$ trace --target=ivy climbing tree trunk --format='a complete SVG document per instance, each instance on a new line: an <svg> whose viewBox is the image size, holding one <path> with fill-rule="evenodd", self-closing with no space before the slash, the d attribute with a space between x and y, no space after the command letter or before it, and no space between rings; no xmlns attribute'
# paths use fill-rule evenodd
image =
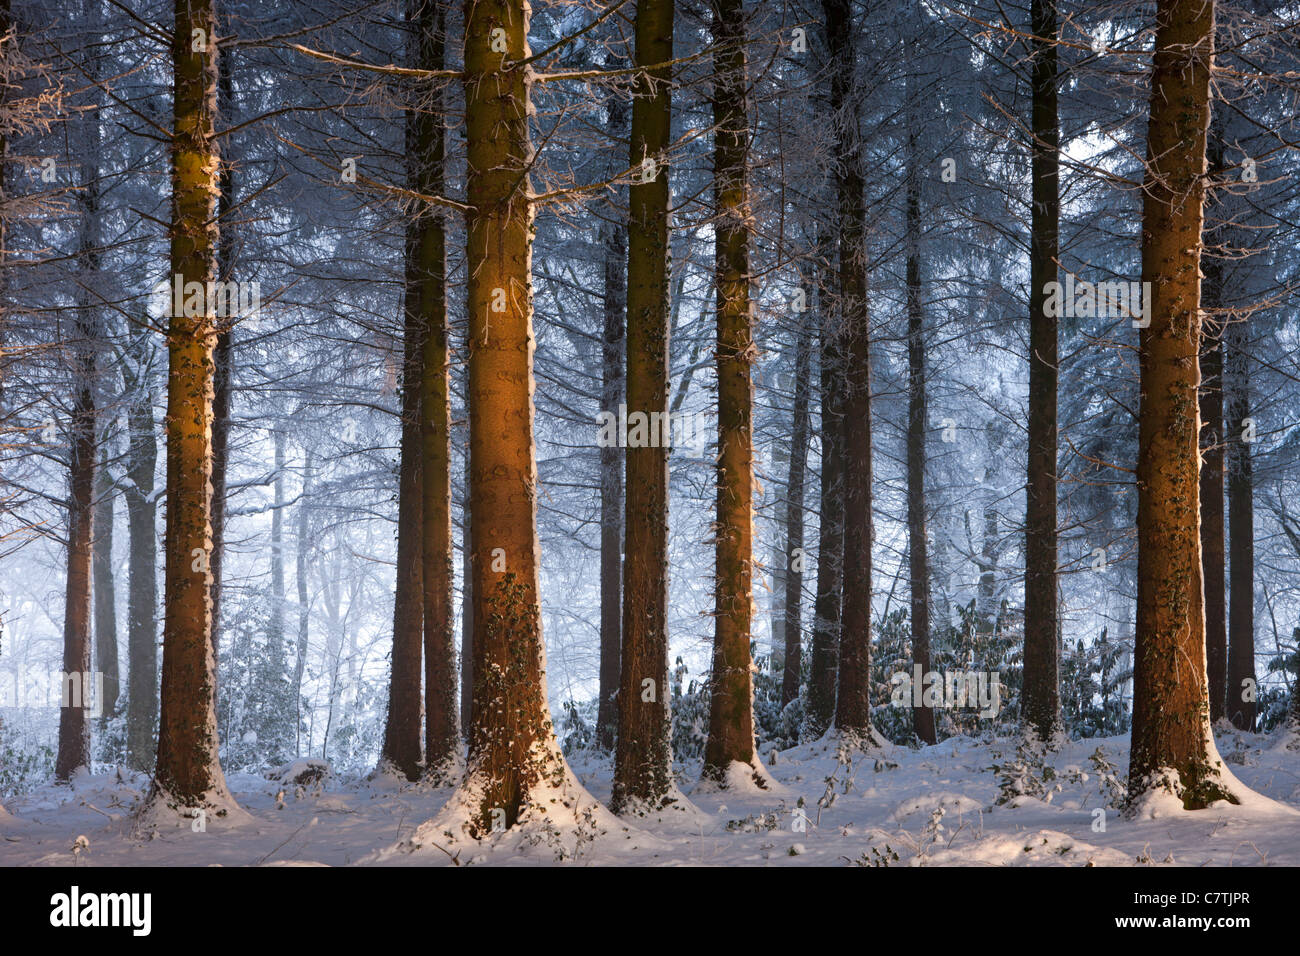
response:
<svg viewBox="0 0 1300 956"><path fill-rule="evenodd" d="M668 506L668 449L661 440L625 449L623 604L617 740L611 808L616 814L655 809L667 798L672 786L669 703L667 690ZM669 247L669 161L664 154L671 137L671 75L668 67L634 73L629 166L635 169L629 191L626 347L626 402L628 414L664 415L669 409ZM675 9L673 0L639 0L636 11L634 59L639 68L672 60Z"/></svg>
<svg viewBox="0 0 1300 956"><path fill-rule="evenodd" d="M1199 519L1199 417L1200 270L1210 79L1214 46L1215 4L1158 0L1143 205L1142 279L1152 298L1149 326L1140 331L1141 400L1139 417L1138 498L1138 591L1130 787L1132 802L1158 787L1176 792L1187 809L1202 808L1221 798L1237 802L1225 783L1209 724Z"/></svg>
<svg viewBox="0 0 1300 956"><path fill-rule="evenodd" d="M1031 190L1029 387L1025 543L1025 602L1022 730L1051 747L1061 734L1059 675L1060 657L1058 626L1057 548L1058 342L1057 320L1046 307L1049 283L1057 281L1059 221L1059 152L1060 134L1057 105L1057 0L1033 0L1031 7Z"/></svg>
<svg viewBox="0 0 1300 956"><path fill-rule="evenodd" d="M746 65L746 16L742 0L714 0L712 31L714 47L714 108L715 282L717 317L718 443L717 472L717 516L715 526L715 631L710 688L710 714L702 777L726 785L733 764L753 766L755 759L751 652L753 545L753 392L751 372L755 352L750 295L748 154L749 128Z"/></svg>
<svg viewBox="0 0 1300 956"><path fill-rule="evenodd" d="M169 368L166 424L167 494L163 653L159 741L154 788L149 803L188 814L209 808L224 816L236 807L218 760L216 709L216 656L213 632L210 561L212 549L211 499L215 324L210 302L193 309L188 297L183 308L172 308L167 333ZM174 282L207 284L216 280L217 212L220 160L214 126L218 76L214 10L211 0L176 0L173 36L174 91L173 96L171 270Z"/></svg>
<svg viewBox="0 0 1300 956"><path fill-rule="evenodd" d="M522 0L466 0L464 49L467 147L467 305L469 320L469 391L474 622L474 682L467 776L462 792L472 800L469 834L478 838L496 827L511 828L528 816L542 787L558 785L567 774L548 712L539 596L533 389L532 266L533 207L528 172L533 155L529 137L530 69L520 63L528 58L528 4Z"/></svg>

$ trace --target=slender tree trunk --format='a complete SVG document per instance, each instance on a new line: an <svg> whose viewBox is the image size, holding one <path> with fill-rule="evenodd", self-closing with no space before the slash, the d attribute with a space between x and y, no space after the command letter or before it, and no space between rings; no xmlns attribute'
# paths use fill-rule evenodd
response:
<svg viewBox="0 0 1300 956"><path fill-rule="evenodd" d="M169 378L167 416L167 513L165 547L165 609L159 743L153 798L175 809L215 807L221 815L235 807L218 760L216 708L216 652L213 633L210 565L212 550L211 498L214 354L216 331L210 309L173 309L168 328ZM173 36L174 90L173 102L171 271L175 282L207 284L216 280L217 210L220 161L214 127L217 79L216 23L211 0L176 0Z"/></svg>
<svg viewBox="0 0 1300 956"><path fill-rule="evenodd" d="M1227 694L1227 628L1225 595L1224 422L1222 338L1223 333L1222 296L1224 275L1223 260L1213 247L1220 232L1215 221L1224 214L1219 203L1209 197L1202 249L1202 327L1199 355L1201 378L1199 407L1202 424L1200 439L1202 462L1200 473L1200 534L1205 601L1206 657L1211 724L1224 717ZM1223 110L1212 108L1213 117L1207 147L1210 174L1221 175L1223 166L1222 125L1219 116Z"/></svg>
<svg viewBox="0 0 1300 956"><path fill-rule="evenodd" d="M462 509L462 624L460 662L460 718L462 728L469 728L471 723L473 691L473 578L472 555L472 525L469 505L470 497L470 469L468 435L466 430L464 479ZM465 388L467 394L469 385L466 381Z"/></svg>
<svg viewBox="0 0 1300 956"><path fill-rule="evenodd" d="M212 445L212 495L211 499L212 551L210 556L213 646L219 656L222 627L221 621L229 443L233 396L233 317L218 317L214 363ZM222 281L232 281L235 271L234 229L229 221L234 205L234 163L224 162L221 169L218 205L220 234L218 241L217 274ZM233 52L228 52L218 62L218 109L228 126L234 113Z"/></svg>
<svg viewBox="0 0 1300 956"><path fill-rule="evenodd" d="M755 764L751 643L753 604L753 387L751 375L755 349L750 295L748 149L750 130L747 99L746 48L746 15L742 0L713 0L714 94L715 279L717 302L718 453L717 464L717 517L715 529L715 632L710 695L710 721L701 777L725 784L732 764Z"/></svg>
<svg viewBox="0 0 1300 956"><path fill-rule="evenodd" d="M618 447L610 443L599 448L601 511L600 562L600 651L597 744L606 751L613 750L618 723L618 693L621 674L622 617L623 483L621 452ZM618 208L611 208L611 220L605 227L604 326L602 340L602 411L615 415L624 399L624 353L627 299L627 226L620 218ZM627 108L620 89L610 101L608 122L616 143L627 136Z"/></svg>
<svg viewBox="0 0 1300 956"><path fill-rule="evenodd" d="M1033 0L1031 6L1032 92L1030 302L1028 449L1028 478L1026 487L1025 604L1022 727L1025 732L1051 747L1062 732L1060 718L1057 565L1057 443L1058 334L1056 318L1045 308L1049 283L1057 281L1059 218L1059 126L1057 108L1057 0Z"/></svg>
<svg viewBox="0 0 1300 956"><path fill-rule="evenodd" d="M907 249L906 278L907 288L909 396L906 452L907 466L907 509L911 636L914 666L923 675L931 671L930 634L930 578L925 487L927 418L924 317L922 298L920 243L921 223L916 137L913 131L908 137L910 161L907 188ZM924 703L914 710L914 730L920 741L929 744L937 743L934 708Z"/></svg>
<svg viewBox="0 0 1300 956"><path fill-rule="evenodd" d="M451 489L451 437L449 337L446 295L446 240L441 210L427 211L415 221L411 285L424 326L420 419L423 463L423 591L425 674L425 774L436 782L444 782L456 761L460 744L457 715L454 634L454 570ZM429 196L444 192L444 122L442 88L427 91L431 102L411 114L415 189ZM411 19L415 27L419 63L427 69L443 70L446 44L444 4L432 0L411 0Z"/></svg>
<svg viewBox="0 0 1300 956"><path fill-rule="evenodd" d="M91 573L93 538L93 498L96 468L96 414L92 384L96 365L88 320L78 318L77 340L73 345L74 398L69 426L69 472L68 527L63 660L63 697L60 715L56 779L67 782L76 770L90 765L90 730L87 714L93 702L94 680L91 674Z"/></svg>
<svg viewBox="0 0 1300 956"><path fill-rule="evenodd" d="M522 0L466 0L464 49L467 147L467 307L469 319L469 389L474 599L474 685L466 793L473 798L471 836L481 837L498 821L509 829L531 812L542 781L555 782L569 773L554 739L547 703L539 595L533 390L532 265L533 214L528 171L533 155L529 136L530 72L516 65L528 58L528 4ZM493 51L493 30L506 49Z"/></svg>
<svg viewBox="0 0 1300 956"><path fill-rule="evenodd" d="M617 738L611 807L617 814L659 807L672 787L669 702L667 692L668 494L668 449L661 440L625 449L626 475L625 498L622 630ZM669 410L669 164L663 153L671 140L670 70L659 69L635 75L629 165L638 170L629 189L626 350L626 401L628 414L663 415ZM643 67L673 59L674 0L638 0L635 28L635 63Z"/></svg>
<svg viewBox="0 0 1300 956"><path fill-rule="evenodd" d="M841 321L837 297L826 294L826 269L821 271L820 384L820 399L821 451L818 561L810 667L803 737L819 738L829 729L835 709L835 684L840 628L843 581L843 362ZM832 249L832 240L824 234L818 244L822 250Z"/></svg>
<svg viewBox="0 0 1300 956"><path fill-rule="evenodd" d="M267 645L282 644L285 632L284 617L286 592L285 587L285 571L283 531L283 512L285 505L285 494L284 479L286 438L283 430L277 429L273 434L274 458L273 498L271 533L271 615Z"/></svg>
<svg viewBox="0 0 1300 956"><path fill-rule="evenodd" d="M781 704L785 708L799 696L802 662L802 595L805 560L804 545L804 508L809 437L811 429L810 412L811 384L811 325L802 315L796 341L791 447L786 499L782 621L784 645ZM813 300L812 283L804 279L801 284L805 304L810 306Z"/></svg>
<svg viewBox="0 0 1300 956"><path fill-rule="evenodd" d="M1198 349L1200 341L1200 262L1210 78L1214 45L1214 4L1158 0L1143 210L1143 281L1151 292L1150 325L1140 332L1141 405L1139 414L1138 503L1138 593L1130 788L1131 800L1155 788L1175 789L1188 809L1202 808L1221 798L1235 800L1223 784L1209 724L1199 526L1199 470ZM1180 779L1159 778L1168 768Z"/></svg>
<svg viewBox="0 0 1300 956"><path fill-rule="evenodd" d="M128 587L128 637L127 763L132 769L149 772L154 766L158 714L157 607L157 538L154 487L157 458L157 442L153 420L152 351L145 329L131 331L128 358L122 365L123 388L127 398L127 424L128 444L123 491L127 512L129 582Z"/></svg>
<svg viewBox="0 0 1300 956"><path fill-rule="evenodd" d="M94 627L96 668L102 675L102 701L100 705L102 720L106 722L117 714L120 680L116 619L116 591L113 571L114 501L116 490L108 471L108 456L105 449L101 457L96 479L94 527L95 531L92 561L95 622Z"/></svg>
<svg viewBox="0 0 1300 956"><path fill-rule="evenodd" d="M830 106L837 145L835 176L837 199L838 259L836 295L844 353L844 399L842 429L844 464L844 539L843 590L835 721L839 730L862 740L872 736L870 697L872 501L871 396L869 320L867 309L867 261L863 163L856 70L856 33L849 0L826 0L822 3L831 68Z"/></svg>
<svg viewBox="0 0 1300 956"><path fill-rule="evenodd" d="M295 575L297 596L298 622L293 686L294 694L296 752L303 753L300 737L302 722L301 708L302 702L302 687L309 641L310 605L308 590L307 563L311 514L309 500L313 479L314 462L312 453L309 449L305 455L303 470L302 485L297 513L297 525L295 537Z"/></svg>
<svg viewBox="0 0 1300 956"><path fill-rule="evenodd" d="M1238 729L1253 731L1256 720L1254 642L1254 522L1250 411L1250 362L1247 347L1247 322L1239 320L1227 325L1225 332L1227 376L1231 388L1230 407L1226 415L1229 431L1227 483L1229 543L1229 594L1226 698L1227 716Z"/></svg>

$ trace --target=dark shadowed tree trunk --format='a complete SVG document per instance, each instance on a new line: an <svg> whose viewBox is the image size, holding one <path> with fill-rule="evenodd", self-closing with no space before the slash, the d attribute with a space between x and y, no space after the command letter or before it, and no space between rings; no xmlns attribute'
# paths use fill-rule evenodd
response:
<svg viewBox="0 0 1300 956"><path fill-rule="evenodd" d="M907 255L906 265L908 338L908 424L906 445L908 554L910 594L910 614L913 663L923 676L931 670L930 634L930 579L925 486L927 417L924 314L922 298L920 240L921 234L920 196L915 132L910 132L908 138L910 160L906 199ZM937 743L934 708L924 703L914 709L914 730L920 741L929 744Z"/></svg>
<svg viewBox="0 0 1300 956"><path fill-rule="evenodd" d="M1235 800L1225 786L1209 726L1199 519L1199 433L1200 257L1215 13L1213 1L1195 4L1161 0L1157 6L1143 209L1143 280L1152 297L1149 326L1140 331L1141 394L1137 475L1138 589L1130 787L1131 801L1158 787L1176 792L1187 809L1202 808L1219 799Z"/></svg>
<svg viewBox="0 0 1300 956"><path fill-rule="evenodd" d="M605 750L613 750L618 721L617 697L621 673L622 618L623 482L623 455L615 444L605 444L599 450L601 510L600 529L600 650L597 742ZM604 225L604 267L601 410L616 415L624 396L624 347L627 301L627 227L616 204L610 207L610 221ZM608 117L611 134L618 144L627 136L627 107L620 88L609 101ZM621 166L623 159L615 149L615 161Z"/></svg>
<svg viewBox="0 0 1300 956"><path fill-rule="evenodd" d="M831 117L837 144L835 176L837 198L838 260L836 279L836 301L843 339L844 370L843 441L844 532L843 585L835 722L841 732L862 739L871 738L870 661L872 593L872 517L871 378L869 324L867 297L866 208L864 194L864 163L859 126L859 97L856 81L856 33L849 0L823 0L823 8L831 68Z"/></svg>
<svg viewBox="0 0 1300 956"><path fill-rule="evenodd" d="M611 808L618 814L659 807L672 787L667 679L668 505L668 450L661 441L626 449L622 632L617 739ZM664 152L671 138L671 72L666 68L634 74L629 165L635 170L629 192L626 347L626 402L628 413L663 414L669 409L669 164ZM634 58L637 66L651 66L672 59L675 13L673 0L639 0L636 11Z"/></svg>
<svg viewBox="0 0 1300 956"><path fill-rule="evenodd" d="M107 721L116 715L120 690L120 672L117 641L116 612L116 593L113 564L114 519L116 490L108 470L108 457L106 449L101 455L96 477L93 565L94 624L96 669L102 674L102 720Z"/></svg>
<svg viewBox="0 0 1300 956"><path fill-rule="evenodd" d="M425 671L425 775L437 783L447 781L458 758L459 730L457 715L454 626L454 568L451 488L451 429L449 338L446 291L446 243L443 210L427 210L415 223L412 286L418 311L423 315L424 345L421 373L421 417L423 512L423 596ZM444 192L444 101L441 87L435 87L413 115L415 189L429 196ZM445 6L435 0L412 0L416 47L420 66L433 70L443 70L446 50Z"/></svg>
<svg viewBox="0 0 1300 956"><path fill-rule="evenodd" d="M121 364L124 394L126 398L127 438L126 462L123 479L123 497L127 508L128 570L127 649L128 653L127 762L132 769L146 771L153 769L156 751L155 736L158 716L157 609L157 538L154 487L157 458L157 444L153 415L154 390L152 385L154 352L146 328L134 327L129 331L126 356Z"/></svg>
<svg viewBox="0 0 1300 956"><path fill-rule="evenodd" d="M1057 578L1057 410L1058 354L1057 319L1045 308L1048 284L1057 281L1059 198L1059 127L1057 111L1057 0L1034 0L1031 4L1032 53L1031 152L1032 210L1030 244L1030 329L1028 432L1028 476L1026 488L1025 603L1022 729L1050 747L1060 734L1058 603Z"/></svg>
<svg viewBox="0 0 1300 956"><path fill-rule="evenodd" d="M802 670L802 589L806 558L804 548L804 508L809 436L811 428L810 404L811 394L811 326L807 315L816 315L811 306L814 300L812 283L805 278L800 281L806 312L798 317L799 327L796 339L791 442L785 506L785 541L782 610L782 625L784 644L781 704L783 708L798 697Z"/></svg>
<svg viewBox="0 0 1300 956"><path fill-rule="evenodd" d="M1211 723L1224 717L1227 694L1227 641L1225 561L1223 356L1222 351L1223 321L1222 302L1224 264L1219 247L1222 233L1216 221L1225 214L1221 205L1212 194L1208 199L1202 251L1202 327L1199 354L1201 377L1199 407L1202 424L1200 440L1202 463L1200 474L1200 533L1205 601L1206 659ZM1207 146L1209 172L1213 177L1223 175L1223 153L1221 121L1222 108L1212 108L1213 118Z"/></svg>
<svg viewBox="0 0 1300 956"><path fill-rule="evenodd" d="M1235 727L1253 731L1256 717L1256 689L1254 651L1254 527L1252 442L1254 429L1250 417L1250 361L1248 351L1248 322L1243 318L1227 324L1225 331L1225 377L1230 389L1226 414L1228 449L1227 484L1229 591L1226 714Z"/></svg>

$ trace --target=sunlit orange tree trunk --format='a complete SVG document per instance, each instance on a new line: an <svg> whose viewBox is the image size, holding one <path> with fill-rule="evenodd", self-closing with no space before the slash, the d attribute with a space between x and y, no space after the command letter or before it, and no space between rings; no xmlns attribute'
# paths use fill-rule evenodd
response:
<svg viewBox="0 0 1300 956"><path fill-rule="evenodd" d="M466 0L464 49L467 146L467 287L471 464L470 487L474 609L472 714L465 791L475 796L473 835L490 831L495 818L511 828L532 802L533 792L542 782L558 783L566 770L554 740L547 706L539 594L536 506L537 478L534 440L532 290L531 280L533 220L528 171L532 156L528 124L529 72L520 62L528 57L528 5L522 0Z"/></svg>
<svg viewBox="0 0 1300 956"><path fill-rule="evenodd" d="M1149 326L1140 332L1141 391L1138 469L1138 590L1130 787L1132 800L1159 786L1174 790L1188 809L1201 808L1218 799L1234 799L1224 784L1209 725L1199 519L1199 429L1200 259L1215 13L1213 1L1159 0L1157 11L1143 207L1143 280L1152 298Z"/></svg>
<svg viewBox="0 0 1300 956"><path fill-rule="evenodd" d="M210 303L197 309L173 308L168 327L169 372L166 423L167 497L163 653L159 736L154 795L174 809L218 806L220 812L233 805L218 759L210 562L212 545L211 494L215 324ZM174 87L172 157L171 274L182 283L208 283L216 280L217 208L220 161L214 133L217 77L215 22L212 0L176 0L173 39Z"/></svg>
<svg viewBox="0 0 1300 956"><path fill-rule="evenodd" d="M702 776L723 783L733 763L752 764L754 759L751 658L753 514L753 387L751 377L754 349L750 295L748 157L749 122L747 101L744 0L713 0L714 79L715 279L717 318L716 353L718 388L717 514L715 528L715 634L710 691L710 720Z"/></svg>

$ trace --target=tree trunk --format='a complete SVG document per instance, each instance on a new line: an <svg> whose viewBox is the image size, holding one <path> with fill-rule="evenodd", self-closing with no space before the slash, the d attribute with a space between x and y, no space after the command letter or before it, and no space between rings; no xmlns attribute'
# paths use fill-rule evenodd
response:
<svg viewBox="0 0 1300 956"><path fill-rule="evenodd" d="M465 463L462 508L462 617L460 663L460 718L462 728L469 728L471 723L473 690L473 583L472 558L472 525L469 507L470 491L470 469L468 439L468 432L466 429L465 446ZM466 380L464 392L468 393L468 384Z"/></svg>
<svg viewBox="0 0 1300 956"><path fill-rule="evenodd" d="M809 437L811 428L810 415L811 380L811 327L805 316L800 316L796 342L791 446L786 498L782 620L784 646L781 703L783 709L799 696L802 665L802 602L803 572L806 559L804 551L804 508ZM804 278L801 287L806 307L810 307L813 300L812 283Z"/></svg>
<svg viewBox="0 0 1300 956"><path fill-rule="evenodd" d="M610 443L599 448L599 466L601 502L600 535L600 635L599 695L596 734L599 747L613 751L618 723L618 693L621 676L622 625L623 465L619 448ZM623 370L627 298L627 227L616 207L611 207L611 222L605 225L604 245L605 257L603 311L601 411L616 415L625 395ZM627 135L627 109L619 89L610 101L608 122L612 135L617 143Z"/></svg>
<svg viewBox="0 0 1300 956"><path fill-rule="evenodd" d="M1221 233L1215 220L1224 215L1219 203L1211 196L1206 216L1202 251L1202 306L1203 322L1199 352L1201 379L1199 407L1202 424L1200 440L1202 463L1200 474L1200 535L1205 596L1206 657L1211 724L1224 717L1227 694L1227 636L1225 574L1224 443L1223 359L1222 355L1224 262L1216 247ZM1210 175L1221 175L1223 164L1221 109L1212 109L1212 124L1207 146Z"/></svg>
<svg viewBox="0 0 1300 956"><path fill-rule="evenodd" d="M749 127L746 64L746 16L742 0L713 0L714 96L715 277L717 304L718 455L717 460L717 517L715 529L715 632L710 689L710 721L701 777L725 785L732 764L755 764L751 646L753 546L753 390L751 371L755 352L750 294L748 153Z"/></svg>
<svg viewBox="0 0 1300 956"><path fill-rule="evenodd" d="M625 449L626 488L636 493L625 495L622 636L615 768L611 807L617 814L659 807L671 789L670 721L667 688L668 639L666 613L668 587L668 449L661 440ZM629 165L638 170L629 189L626 349L626 402L628 414L663 415L669 410L669 164L663 153L671 138L670 69L661 69L635 75ZM673 58L674 0L639 0L636 13L634 57L638 67L661 63Z"/></svg>
<svg viewBox="0 0 1300 956"><path fill-rule="evenodd" d="M216 715L216 654L213 632L210 564L212 549L211 501L214 353L216 331L210 307L173 309L168 328L169 376L167 417L167 513L165 547L165 609L159 745L152 803L164 803L171 809L214 807L220 815L235 807L219 764ZM173 105L171 270L174 282L207 284L216 280L217 210L220 160L214 131L217 77L216 24L211 0L176 0L173 36L174 90Z"/></svg>
<svg viewBox="0 0 1300 956"><path fill-rule="evenodd" d="M1158 0L1143 208L1143 281L1151 296L1150 325L1140 332L1141 393L1138 468L1138 590L1130 792L1133 801L1157 787L1176 791L1187 809L1202 808L1219 799L1235 800L1223 784L1209 724L1199 526L1199 469L1198 350L1200 339L1200 261L1210 77L1214 45L1214 5ZM1159 777L1168 768L1178 780Z"/></svg>
<svg viewBox="0 0 1300 956"><path fill-rule="evenodd" d="M120 672L117 641L116 616L116 593L113 569L114 498L116 490L108 471L108 456L106 450L102 454L96 478L93 557L93 587L95 620L94 627L96 668L102 675L102 702L100 706L102 720L106 722L117 714L120 685Z"/></svg>
<svg viewBox="0 0 1300 956"><path fill-rule="evenodd" d="M1046 310L1049 283L1057 282L1059 219L1059 126L1057 108L1057 0L1033 0L1031 6L1032 34L1032 133L1031 154L1032 210L1030 246L1030 328L1027 485L1026 489L1025 602L1022 730L1027 734L1052 747L1061 734L1060 708L1057 567L1057 420L1058 346L1057 319Z"/></svg>
<svg viewBox="0 0 1300 956"><path fill-rule="evenodd" d="M157 445L153 416L152 360L154 354L145 329L131 331L127 360L122 363L123 390L127 397L126 415L128 440L123 493L127 511L129 581L128 586L128 658L127 763L132 769L149 772L154 766L158 712L157 609L157 541L154 485L157 460Z"/></svg>
<svg viewBox="0 0 1300 956"><path fill-rule="evenodd" d="M295 749L300 755L303 751L300 740L302 720L301 714L302 686L309 641L310 609L307 575L307 559L310 524L310 511L309 498L313 477L313 456L311 450L306 450L301 490L297 513L295 569L298 615L298 630L295 653L295 665L293 686L295 715Z"/></svg>
<svg viewBox="0 0 1300 956"><path fill-rule="evenodd" d="M835 170L837 201L836 224L839 245L836 281L836 304L843 341L844 367L843 446L844 526L843 591L835 720L838 730L859 739L872 738L870 692L872 503L871 391L869 320L867 309L867 264L863 161L856 70L856 34L849 0L823 0L823 9L831 68L830 110L837 143Z"/></svg>
<svg viewBox="0 0 1300 956"><path fill-rule="evenodd" d="M821 451L818 561L811 656L804 725L801 736L815 738L822 736L830 726L835 707L835 684L840 627L843 583L843 488L844 466L843 441L843 357L839 311L834 297L826 294L826 269L821 276L820 378L821 404L820 411ZM820 250L829 250L833 244L828 235L819 238Z"/></svg>
<svg viewBox="0 0 1300 956"><path fill-rule="evenodd" d="M232 408L233 317L219 317L214 358L214 386L212 437L212 489L211 496L212 550L210 558L213 644L215 654L219 654L222 626L221 621L229 442ZM229 218L234 206L234 162L224 162L221 169L218 204L220 233L218 243L217 274L222 281L231 281L234 274L234 232ZM233 52L227 52L218 62L218 109L228 126L234 113L233 70Z"/></svg>
<svg viewBox="0 0 1300 956"><path fill-rule="evenodd" d="M907 248L906 272L908 331L908 425L906 445L908 553L910 592L910 613L913 665L923 676L931 670L930 637L930 578L925 487L927 414L924 316L922 298L920 247L921 225L917 151L915 132L909 132L908 141L910 158L906 200ZM914 732L923 743L937 743L934 708L924 703L914 709Z"/></svg>
<svg viewBox="0 0 1300 956"><path fill-rule="evenodd" d="M445 782L458 758L459 728L457 719L454 632L454 569L452 528L449 354L449 336L446 295L446 243L442 210L425 210L414 223L411 289L415 298L414 307L422 316L424 342L420 404L423 504L423 599L425 671L425 775L435 782ZM444 112L441 86L426 91L431 101L408 116L412 126L415 189L427 195L440 195L444 188ZM433 0L410 0L418 63L426 69L443 70L445 57L445 6Z"/></svg>
<svg viewBox="0 0 1300 956"><path fill-rule="evenodd" d="M1253 731L1256 718L1256 690L1254 652L1254 536L1253 477L1250 417L1250 367L1247 321L1240 319L1226 326L1225 356L1231 392L1226 416L1229 432L1227 479L1229 546L1229 594L1226 699L1227 716L1238 729Z"/></svg>
<svg viewBox="0 0 1300 956"><path fill-rule="evenodd" d="M90 765L90 730L87 714L93 702L94 682L91 672L91 573L93 538L93 499L96 469L96 411L93 394L95 363L89 318L80 313L70 363L74 378L74 398L69 425L69 473L68 526L62 686L56 780L68 781L77 769Z"/></svg>
<svg viewBox="0 0 1300 956"><path fill-rule="evenodd" d="M530 72L516 64L528 58L528 6L525 0L466 0L464 44L467 151L467 308L469 319L469 388L474 621L474 685L467 779L462 792L473 798L471 836L481 837L498 821L509 829L531 810L542 782L554 783L569 773L554 738L547 702L539 594L533 389L532 266L533 211L528 171L533 156L529 135ZM506 51L492 51L494 30Z"/></svg>

